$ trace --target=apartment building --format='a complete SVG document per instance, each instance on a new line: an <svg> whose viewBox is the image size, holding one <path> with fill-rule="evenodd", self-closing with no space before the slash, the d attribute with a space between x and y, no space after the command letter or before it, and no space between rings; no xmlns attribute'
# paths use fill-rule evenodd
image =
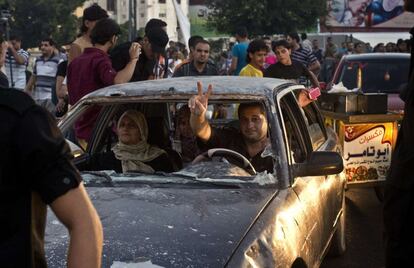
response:
<svg viewBox="0 0 414 268"><path fill-rule="evenodd" d="M188 17L189 7L189 0L90 0L84 2L83 8L89 7L92 3L96 3L107 10L112 19L116 20L119 24L123 24L129 20L129 16L130 4L136 3L136 7L137 29L144 28L146 22L152 18L156 18L161 19L167 23L167 33L170 39L175 41L179 40L183 42L181 34L173 1L177 2L184 14L184 15Z"/></svg>

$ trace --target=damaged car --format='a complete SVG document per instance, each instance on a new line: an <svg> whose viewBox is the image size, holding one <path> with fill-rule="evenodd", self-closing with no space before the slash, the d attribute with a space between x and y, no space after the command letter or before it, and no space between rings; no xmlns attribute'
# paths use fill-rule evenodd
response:
<svg viewBox="0 0 414 268"><path fill-rule="evenodd" d="M104 240L102 267L318 267L326 254L341 255L345 250L345 180L342 157L338 153L338 141L334 132L325 126L317 105L312 103L304 107L298 106L297 95L305 87L285 80L267 78L229 77L188 77L131 83L111 86L94 92L81 99L58 124L70 144L76 165L80 170L87 190L103 224ZM224 148L215 148L200 151L202 158L185 159L187 145L179 137L178 111L187 105L189 98L197 93L197 81L213 85L213 93L209 98L209 106L206 116L211 125L218 128L239 128L237 109L241 103L258 102L262 104L267 115L269 144L262 153L261 157L270 157L273 163L273 170L257 172L248 159L237 152ZM117 142L116 125L122 113L132 109L144 114L148 124L148 142L166 151L174 169L170 172L160 171L150 172L117 172L112 169L95 169L91 163L95 156L111 150ZM45 249L49 267L64 267L68 243L67 231L53 215L49 212L45 240ZM92 110L95 116L92 122L92 134L85 144L76 139L77 122Z"/></svg>

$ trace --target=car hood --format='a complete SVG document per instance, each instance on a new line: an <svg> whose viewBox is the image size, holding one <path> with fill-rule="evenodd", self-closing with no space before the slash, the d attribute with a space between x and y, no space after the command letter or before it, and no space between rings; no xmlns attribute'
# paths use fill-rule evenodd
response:
<svg viewBox="0 0 414 268"><path fill-rule="evenodd" d="M148 186L134 187L88 187L88 192L97 210L103 224L104 236L103 267L124 267L130 265L137 265L132 267L167 267L223 267L250 226L262 209L277 190L266 188L254 188L228 189L183 187L169 188L153 188ZM48 218L46 234L46 251L49 267L62 267L65 263L68 237L66 229L60 224L52 213L48 213Z"/></svg>

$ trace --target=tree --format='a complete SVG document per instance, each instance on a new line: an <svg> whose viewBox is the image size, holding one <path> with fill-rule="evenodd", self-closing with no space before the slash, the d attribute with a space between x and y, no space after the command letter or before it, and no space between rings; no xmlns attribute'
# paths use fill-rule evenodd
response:
<svg viewBox="0 0 414 268"><path fill-rule="evenodd" d="M2 1L0 0L0 3L3 3L3 8L5 8L4 3L8 2L11 15L12 16L9 20L11 33L20 36L22 39L22 45L25 47L33 47L38 46L42 38L47 37L51 37L60 45L69 43L75 39L79 23L77 18L73 14L74 10L83 4L84 0L33 0L29 1L25 0L16 0Z"/></svg>
<svg viewBox="0 0 414 268"><path fill-rule="evenodd" d="M208 26L214 28L221 32L230 33L234 33L236 28L242 26L246 27L250 35L258 35L284 33L295 31L305 31L316 27L317 18L326 14L326 0L263 0L259 1L255 0L207 0L206 4L211 11L208 18Z"/></svg>

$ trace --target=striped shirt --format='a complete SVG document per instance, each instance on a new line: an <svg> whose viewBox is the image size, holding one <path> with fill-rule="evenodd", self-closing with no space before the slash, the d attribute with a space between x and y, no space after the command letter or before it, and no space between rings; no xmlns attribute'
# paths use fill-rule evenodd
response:
<svg viewBox="0 0 414 268"><path fill-rule="evenodd" d="M291 55L291 59L293 60L301 63L307 67L308 67L317 60L317 59L311 50L307 49L300 45L299 49L292 51Z"/></svg>
<svg viewBox="0 0 414 268"><path fill-rule="evenodd" d="M7 50L5 68L6 72L9 82L9 86L18 89L22 90L25 88L26 84L26 68L28 63L29 57L29 53L23 49L19 49L16 53L24 58L24 63L22 64L18 64L15 59L13 55L8 51ZM9 70L12 69L12 74ZM11 64L11 68L10 67Z"/></svg>
<svg viewBox="0 0 414 268"><path fill-rule="evenodd" d="M43 56L37 58L34 66L33 73L36 77L35 88L33 98L36 100L52 99L52 91L55 87L56 76L58 65L62 60L58 55L53 54L49 59L45 60Z"/></svg>

